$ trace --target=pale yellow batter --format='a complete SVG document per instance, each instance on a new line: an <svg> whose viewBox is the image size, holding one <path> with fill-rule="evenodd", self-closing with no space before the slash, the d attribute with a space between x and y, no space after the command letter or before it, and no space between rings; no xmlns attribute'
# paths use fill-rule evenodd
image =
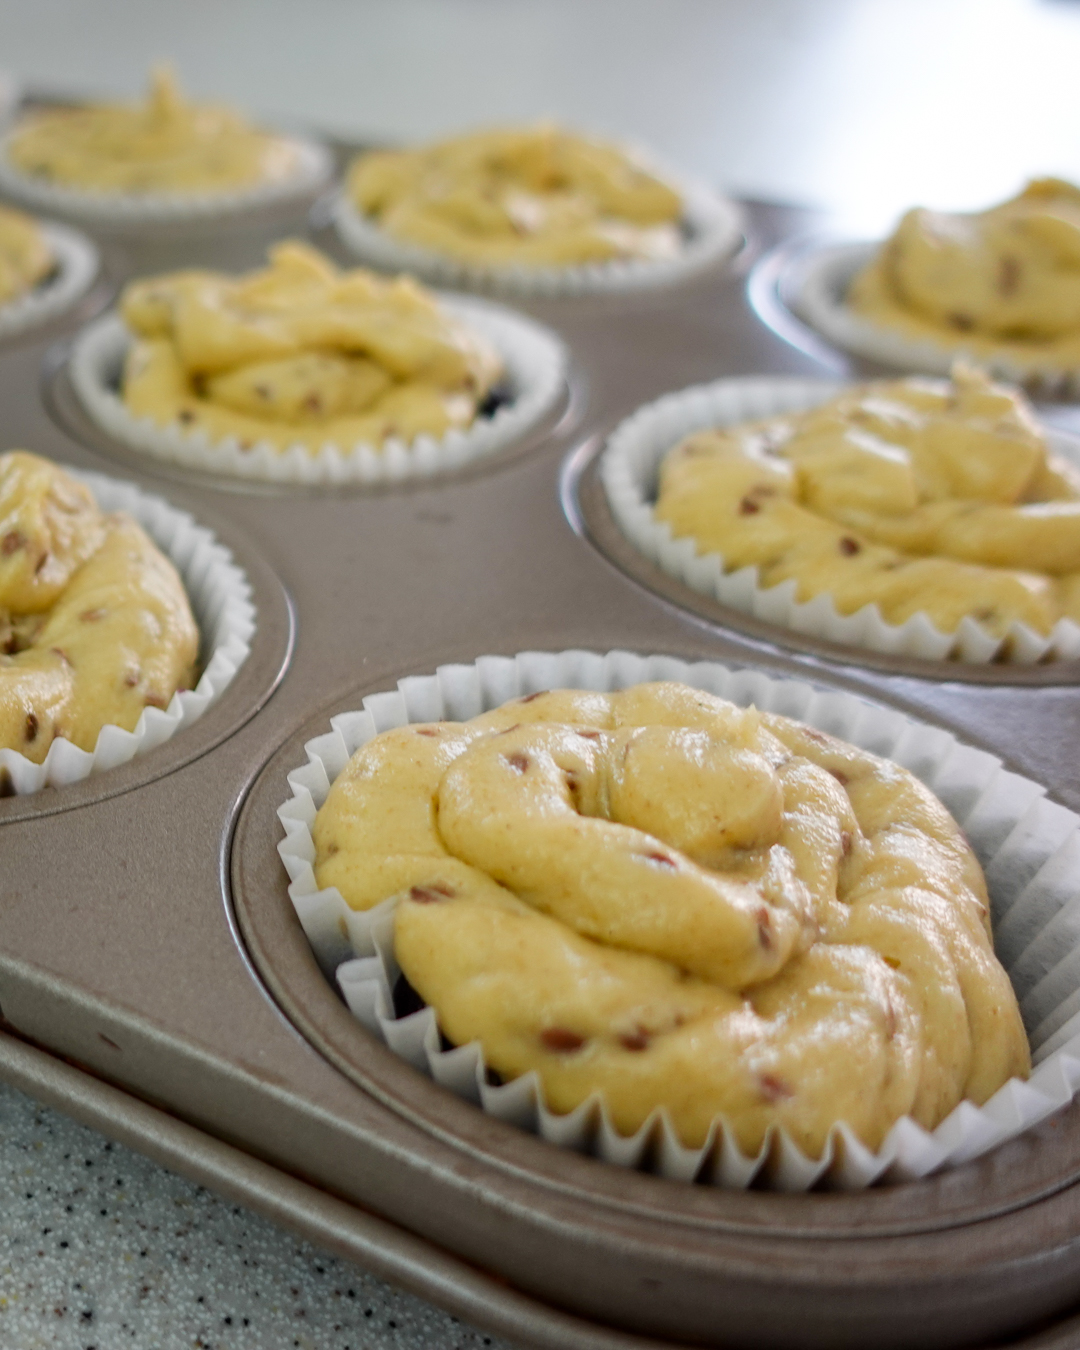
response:
<svg viewBox="0 0 1080 1350"><path fill-rule="evenodd" d="M54 738L61 736L90 752L102 727L111 723L132 731L146 706L165 708L178 688L188 688L194 675L200 637L179 575L138 524L126 516L102 514L88 490L50 462L23 450L0 455L0 747L14 749L35 763L42 763Z"/></svg>
<svg viewBox="0 0 1080 1350"><path fill-rule="evenodd" d="M1066 181L1046 179L1032 182L1017 197L977 215L945 214L918 208L907 213L873 261L853 280L846 298L852 309L913 339L932 339L982 357L1003 356L1019 361L1065 367L1080 366L1080 190Z"/></svg>
<svg viewBox="0 0 1080 1350"><path fill-rule="evenodd" d="M186 102L168 68L153 69L148 100L135 106L106 104L54 109L28 116L19 123L8 144L8 159L23 173L60 186L107 194L169 194L186 195L223 192L275 183L292 176L297 170L297 147L287 139L256 129L228 107Z"/></svg>
<svg viewBox="0 0 1080 1350"><path fill-rule="evenodd" d="M611 694L562 691L528 696L468 722L405 726L384 733L354 754L314 821L315 878L360 911L395 896L395 951L403 971L455 1045L480 1040L487 1062L507 1080L536 1069L551 1109L567 1113L599 1089L620 1132L633 1133L657 1107L665 1107L685 1145L700 1146L717 1114L725 1117L745 1153L757 1152L770 1126L781 1124L810 1156L819 1156L833 1124L843 1120L872 1149L905 1113L931 1129L964 1098L982 1104L1008 1077L1029 1072L1028 1048L1011 985L993 953L983 875L959 829L939 801L905 769L783 717L761 714L678 684L653 684Z"/></svg>
<svg viewBox="0 0 1080 1350"><path fill-rule="evenodd" d="M977 371L957 367L951 381L913 379L856 386L809 412L693 434L669 453L661 465L656 517L669 524L675 537L693 537L701 553L720 553L726 571L756 566L762 587L794 578L801 603L827 592L843 615L877 603L885 620L896 625L924 611L942 632L951 633L966 615L1000 638L1018 621L1046 636L1062 616L1080 621L1080 474L1050 451L1023 396L988 381Z"/></svg>
<svg viewBox="0 0 1080 1350"><path fill-rule="evenodd" d="M238 277L202 272L183 272L131 283L121 297L122 316L137 337L130 350L123 377L123 398L133 415L204 432L213 443L234 436L245 450L265 441L281 450L300 443L313 452L330 443L348 451L360 443L379 447L391 436L409 442L422 433L439 438L451 429L468 427L503 373L500 357L484 338L450 315L430 294L406 277L388 280L361 269L342 272L317 251L298 241L275 245L267 268Z"/></svg>
<svg viewBox="0 0 1080 1350"><path fill-rule="evenodd" d="M357 209L397 238L472 263L563 266L623 258L665 259L676 255L680 246L679 222L684 208L679 194L615 147L568 133L548 123L530 127L475 133L414 150L370 153L353 162L346 188Z"/></svg>
<svg viewBox="0 0 1080 1350"><path fill-rule="evenodd" d="M29 292L50 274L56 265L56 260L37 222L20 211L0 206L0 304L8 303Z"/></svg>

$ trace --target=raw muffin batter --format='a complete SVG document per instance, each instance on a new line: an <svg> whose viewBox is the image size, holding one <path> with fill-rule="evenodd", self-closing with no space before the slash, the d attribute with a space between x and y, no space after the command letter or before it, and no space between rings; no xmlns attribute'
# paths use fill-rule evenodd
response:
<svg viewBox="0 0 1080 1350"><path fill-rule="evenodd" d="M223 192L277 182L291 176L297 168L297 149L290 141L252 127L230 108L185 102L169 69L153 69L149 97L143 105L103 105L55 109L29 116L20 122L7 145L8 160L22 173L63 186L104 194L194 194Z"/></svg>
<svg viewBox="0 0 1080 1350"><path fill-rule="evenodd" d="M62 736L86 751L93 751L101 728L111 723L132 731L146 706L165 708L178 688L190 687L200 639L182 583L175 570L137 523L123 515L107 515L98 510L90 491L48 461L22 450L0 455L0 747L14 749L37 764L43 761L54 738Z"/></svg>
<svg viewBox="0 0 1080 1350"><path fill-rule="evenodd" d="M265 441L282 450L299 443L314 452L329 443L348 450L361 443L379 447L392 435L407 442L424 433L439 438L451 429L468 427L503 373L500 358L485 340L441 308L433 296L405 277L389 280L361 269L342 272L316 250L296 241L273 247L268 268L238 277L192 270L132 283L124 290L120 310L137 339L129 351L123 375L123 399L133 415L204 432L213 443L234 436L244 449Z"/></svg>
<svg viewBox="0 0 1080 1350"><path fill-rule="evenodd" d="M721 554L726 572L755 566L764 588L795 578L801 603L827 592L843 615L877 603L884 620L899 625L922 610L947 634L969 615L994 636L1004 637L1015 622L1046 636L1062 616L1080 622L1080 474L1049 449L1025 400L973 370L956 368L952 381L912 379L856 386L809 412L693 434L672 450L661 464L656 516L669 524L675 537L692 536L700 552Z"/></svg>
<svg viewBox="0 0 1080 1350"><path fill-rule="evenodd" d="M685 1145L700 1146L717 1114L725 1117L745 1153L757 1153L770 1126L782 1124L805 1153L819 1155L834 1124L842 1119L872 1149L905 1113L931 1129L965 1097L980 1104L1011 1076L1028 1074L1029 1053L1012 989L992 950L984 879L968 844L942 804L905 769L788 719L747 710L680 684L640 685L615 694L562 691L528 696L468 722L405 726L385 732L359 750L336 781L314 822L316 882L337 888L355 910L395 897L395 952L404 973L456 1045L480 1040L488 1064L508 1079L537 1069L551 1109L567 1113L599 1089L620 1132L633 1133L657 1107L665 1107Z"/></svg>
<svg viewBox="0 0 1080 1350"><path fill-rule="evenodd" d="M668 258L676 255L680 245L679 222L684 208L679 194L618 149L547 125L476 133L415 150L368 153L353 163L346 186L355 207L397 238L470 262L535 266L563 266L623 258Z"/></svg>
<svg viewBox="0 0 1080 1350"><path fill-rule="evenodd" d="M917 209L908 212L875 259L853 281L845 299L854 310L913 339L930 339L983 356L997 355L1061 366L1080 366L1080 189L1055 178L1032 181L1017 197L980 214L956 215Z"/></svg>
<svg viewBox="0 0 1080 1350"><path fill-rule="evenodd" d="M56 265L55 258L38 225L31 217L11 208L0 207L0 305L17 299L31 290L49 275Z"/></svg>

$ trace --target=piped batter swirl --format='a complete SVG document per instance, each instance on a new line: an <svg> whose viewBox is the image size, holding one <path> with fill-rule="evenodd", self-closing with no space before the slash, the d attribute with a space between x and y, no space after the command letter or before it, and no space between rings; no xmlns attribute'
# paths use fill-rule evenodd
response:
<svg viewBox="0 0 1080 1350"><path fill-rule="evenodd" d="M763 588L794 580L798 602L828 593L842 615L876 603L884 620L899 625L924 612L942 633L954 633L966 616L1001 640L1019 623L1045 637L1062 617L1080 623L1080 472L1051 449L1022 394L991 382L978 370L957 365L951 381L914 378L855 386L805 412L697 432L676 445L661 462L656 515L678 537L692 537L700 553L721 555L726 573L753 566Z"/></svg>
<svg viewBox="0 0 1080 1350"><path fill-rule="evenodd" d="M552 1110L566 1113L599 1091L619 1131L630 1134L661 1108L687 1146L700 1146L720 1115L746 1153L758 1151L772 1126L782 1126L805 1152L816 1157L839 1120L873 1149L904 1114L931 1129L964 1098L980 1104L1012 1075L1027 1076L1030 1058L1013 991L993 952L984 879L970 848L945 808L907 770L784 717L759 713L678 684L654 684L610 694L558 691L521 699L463 724L410 725L386 732L356 752L314 821L316 880L362 910L395 896L395 951L403 972L455 1044L480 1040L488 1064L508 1080L535 1069Z"/></svg>
<svg viewBox="0 0 1080 1350"><path fill-rule="evenodd" d="M422 435L437 437L471 425L504 375L502 360L491 344L406 276L387 280L363 269L339 270L331 260L300 241L285 241L271 248L267 267L239 276L188 270L129 283L120 299L123 318L136 337L124 364L122 398L133 415L202 435L216 443L232 437L244 451L265 443L280 452L298 444L314 454L329 443L347 451L362 443L380 450L390 437L409 442Z"/></svg>
<svg viewBox="0 0 1080 1350"><path fill-rule="evenodd" d="M297 172L298 148L287 139L257 129L227 107L185 101L170 69L160 66L153 69L146 103L131 105L106 104L49 109L20 120L8 144L8 158L22 173L49 183L101 194L170 194L178 196L231 191L285 180Z"/></svg>
<svg viewBox="0 0 1080 1350"><path fill-rule="evenodd" d="M146 707L165 708L178 688L188 687L194 675L200 638L184 588L174 567L132 518L100 511L88 489L48 461L22 450L0 455L0 748L10 748L41 764L56 737L63 737L85 751L93 751L101 728L110 724L132 731Z"/></svg>

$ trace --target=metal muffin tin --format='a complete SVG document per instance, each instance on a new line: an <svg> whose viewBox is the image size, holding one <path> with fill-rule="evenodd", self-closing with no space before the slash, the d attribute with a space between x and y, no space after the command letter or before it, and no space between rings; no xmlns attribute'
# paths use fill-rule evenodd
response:
<svg viewBox="0 0 1080 1350"><path fill-rule="evenodd" d="M778 1195L675 1184L565 1152L483 1115L419 1075L362 1031L320 974L288 902L275 812L306 739L367 694L445 662L526 649L625 648L748 665L859 693L948 727L1044 784L1060 803L1080 808L1075 742L1080 712L1077 666L1043 667L1020 678L996 668L932 667L806 642L697 598L625 554L599 502L591 465L605 432L636 406L668 390L733 373L819 374L822 366L761 324L745 298L752 257L807 226L806 213L748 203L748 247L726 267L668 292L526 304L570 344L572 374L565 410L528 442L452 476L373 490L262 488L160 465L113 446L81 416L66 381L59 328L0 347L2 442L131 479L191 512L232 548L253 582L259 620L251 656L223 698L200 722L150 754L70 788L0 801L0 1077L518 1344L560 1350L659 1350L685 1344L719 1347L1062 1347L1080 1340L1080 1169L1080 1105L979 1160L922 1182L852 1194ZM198 241L203 265L232 265L236 239ZM129 253L107 255L113 285L136 269ZM317 212L311 234L332 252L335 244ZM65 324L69 336L93 307L87 304Z"/></svg>

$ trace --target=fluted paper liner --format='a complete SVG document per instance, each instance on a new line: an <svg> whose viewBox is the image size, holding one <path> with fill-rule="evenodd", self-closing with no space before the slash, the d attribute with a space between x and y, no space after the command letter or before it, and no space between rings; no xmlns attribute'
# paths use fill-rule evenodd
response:
<svg viewBox="0 0 1080 1350"><path fill-rule="evenodd" d="M333 158L327 147L312 139L293 136L278 137L296 148L294 170L285 178L226 191L194 193L126 193L81 189L52 182L22 172L9 158L8 148L17 126L0 138L0 190L12 199L38 210L76 219L83 223L101 227L124 227L232 219L317 193L329 182L333 172Z"/></svg>
<svg viewBox="0 0 1080 1350"><path fill-rule="evenodd" d="M359 259L388 272L408 271L438 285L484 291L513 296L567 296L638 291L678 284L734 255L743 240L743 215L736 204L700 183L681 178L656 165L638 151L631 151L634 158L673 186L682 195L684 239L677 256L669 259L619 259L564 266L528 266L521 264L485 264L466 261L399 238L382 229L376 221L358 210L345 187L340 188L332 206L333 223L341 240Z"/></svg>
<svg viewBox="0 0 1080 1350"><path fill-rule="evenodd" d="M1033 350L1029 355L1016 352L1017 343L1009 343L1010 351L995 351L992 338L977 342L959 335L950 341L944 333L940 340L911 336L856 311L846 304L846 294L855 275L870 263L884 245L880 243L859 243L843 245L823 245L792 261L781 281L782 296L797 316L837 346L856 355L903 371L948 374L954 361L962 359L972 360L999 378L1031 387L1046 396L1080 397L1080 369L1059 364Z"/></svg>
<svg viewBox="0 0 1080 1350"><path fill-rule="evenodd" d="M449 430L441 439L422 434L410 443L391 437L380 448L365 443L345 448L328 443L314 453L299 443L281 451L267 441L243 450L235 436L214 443L204 433L188 431L176 422L163 427L149 418L138 418L129 411L119 392L121 370L133 336L118 314L107 315L86 327L74 342L69 366L73 387L90 417L120 443L159 459L192 468L260 481L316 485L388 483L449 472L513 446L540 424L557 407L565 392L568 357L563 342L545 327L521 315L481 300L440 296L440 304L489 340L504 360L509 399L489 417L478 417L469 428Z"/></svg>
<svg viewBox="0 0 1080 1350"><path fill-rule="evenodd" d="M101 510L126 512L138 522L174 564L184 584L201 637L201 675L194 689L176 692L166 709L146 707L132 732L110 723L102 728L91 753L60 737L53 741L42 764L36 764L12 749L0 747L0 771L5 771L15 794L29 794L48 786L62 787L127 762L163 743L199 719L220 698L248 656L257 618L247 577L234 561L230 551L188 514L127 483L95 473L68 468L67 472L90 488Z"/></svg>
<svg viewBox="0 0 1080 1350"><path fill-rule="evenodd" d="M615 1164L736 1189L754 1185L801 1192L817 1184L848 1190L920 1177L974 1158L1032 1127L1070 1102L1080 1086L1080 901L1075 880L1080 862L1080 816L1046 800L1042 786L1005 770L997 758L962 744L953 735L857 697L745 670L626 652L569 651L481 657L474 665L446 665L434 675L402 678L396 689L366 697L361 710L332 717L329 732L306 743L307 763L287 775L293 796L277 811L286 833L278 849L291 880L289 895L324 973L337 981L356 1018L410 1064L487 1112L555 1143ZM396 1018L391 994L399 972L393 949L393 898L366 912L351 911L336 888L317 889L311 825L333 782L356 750L384 730L413 722L468 719L522 695L557 687L610 691L653 680L677 680L745 705L792 717L906 766L938 795L961 825L988 877L997 954L1014 984L1037 1064L1029 1081L1010 1080L981 1108L964 1101L931 1133L906 1116L895 1123L879 1151L872 1152L839 1120L820 1159L807 1158L783 1130L774 1130L756 1157L744 1157L721 1117L701 1149L685 1148L664 1111L657 1110L632 1138L615 1131L599 1093L565 1116L548 1110L535 1072L496 1087L489 1082L478 1042L442 1051L433 1008Z"/></svg>
<svg viewBox="0 0 1080 1350"><path fill-rule="evenodd" d="M38 224L55 260L55 266L50 275L28 292L0 305L0 340L35 329L67 311L88 292L98 273L100 262L98 251L88 238L78 231L53 222L42 222Z"/></svg>
<svg viewBox="0 0 1080 1350"><path fill-rule="evenodd" d="M990 634L975 618L965 616L954 633L943 633L923 611L899 625L886 621L875 603L848 615L840 614L830 594L821 594L804 603L796 600L797 582L793 578L769 588L762 587L756 566L727 572L722 554L700 554L694 538L674 536L669 524L658 519L654 511L660 463L666 453L692 432L803 410L827 401L845 386L832 382L785 378L749 377L727 379L669 394L637 410L612 432L601 460L600 474L612 514L624 536L648 559L695 590L733 608L797 632L887 654L984 664L995 660L1021 664L1080 657L1080 627L1070 619L1060 619L1047 637L1020 623L1014 623L1002 639ZM1080 464L1080 451L1072 439L1047 431L1053 449Z"/></svg>

